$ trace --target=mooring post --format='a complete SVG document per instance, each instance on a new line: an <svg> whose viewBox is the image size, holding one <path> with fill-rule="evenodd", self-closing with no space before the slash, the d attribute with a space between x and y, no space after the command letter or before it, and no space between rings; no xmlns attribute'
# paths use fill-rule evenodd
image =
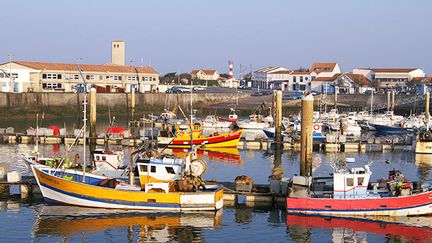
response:
<svg viewBox="0 0 432 243"><path fill-rule="evenodd" d="M134 152L134 147L132 147L130 154L130 158L129 171L129 175L130 185L133 186L134 184L135 179L134 174L133 160L134 156L133 158Z"/></svg>
<svg viewBox="0 0 432 243"><path fill-rule="evenodd" d="M426 92L425 99L425 113L426 127L429 128L429 123L430 115L429 110L430 94L429 92Z"/></svg>
<svg viewBox="0 0 432 243"><path fill-rule="evenodd" d="M96 90L95 88L91 88L90 93L90 125L89 134L90 138L89 142L90 150L90 157L92 162L91 165L93 169L94 167L93 152L95 149L97 135L96 134Z"/></svg>
<svg viewBox="0 0 432 243"><path fill-rule="evenodd" d="M390 93L388 89L387 90L387 111L390 111Z"/></svg>
<svg viewBox="0 0 432 243"><path fill-rule="evenodd" d="M282 141L282 91L278 91L276 92L275 103L276 104L275 107L276 107L275 112L275 137L277 149L281 149Z"/></svg>
<svg viewBox="0 0 432 243"><path fill-rule="evenodd" d="M136 89L132 88L131 93L131 118L132 122L134 120L135 108L135 90Z"/></svg>
<svg viewBox="0 0 432 243"><path fill-rule="evenodd" d="M337 108L338 96L337 98L338 94L338 86L335 86L334 89L334 108L337 109Z"/></svg>
<svg viewBox="0 0 432 243"><path fill-rule="evenodd" d="M310 94L302 99L301 116L301 141L300 174L302 176L311 176L312 172L312 165L313 135L313 100L314 102L313 96Z"/></svg>

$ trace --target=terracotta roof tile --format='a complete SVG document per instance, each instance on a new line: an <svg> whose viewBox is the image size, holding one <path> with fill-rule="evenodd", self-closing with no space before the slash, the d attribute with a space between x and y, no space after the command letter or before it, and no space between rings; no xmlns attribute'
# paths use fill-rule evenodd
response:
<svg viewBox="0 0 432 243"><path fill-rule="evenodd" d="M214 75L216 72L216 70L208 70L200 69L198 70L192 70L191 74L194 75L198 73L200 71L204 72L204 74L209 75Z"/></svg>
<svg viewBox="0 0 432 243"><path fill-rule="evenodd" d="M332 72L336 66L337 63L314 63L311 68L310 70L313 71L318 74L318 73L323 72Z"/></svg>
<svg viewBox="0 0 432 243"><path fill-rule="evenodd" d="M347 73L346 76L348 76L352 81L361 86L371 86L372 82L367 78L364 75L360 74Z"/></svg>
<svg viewBox="0 0 432 243"><path fill-rule="evenodd" d="M139 67L127 66L108 64L104 65L86 64L80 64L81 69L86 72L101 72L124 73L136 73L159 74L156 70L151 67ZM18 61L14 61L14 63L31 68L41 70L65 71L77 71L77 64L52 63L44 62L34 62Z"/></svg>
<svg viewBox="0 0 432 243"><path fill-rule="evenodd" d="M290 73L292 74L290 75L308 75L311 73L309 72L304 72L294 71Z"/></svg>
<svg viewBox="0 0 432 243"><path fill-rule="evenodd" d="M418 68L371 68L370 70L374 71L376 73L407 73L415 70Z"/></svg>

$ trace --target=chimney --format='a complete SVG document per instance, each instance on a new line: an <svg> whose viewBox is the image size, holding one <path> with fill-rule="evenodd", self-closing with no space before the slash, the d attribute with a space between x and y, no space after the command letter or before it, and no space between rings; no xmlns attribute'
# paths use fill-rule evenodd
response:
<svg viewBox="0 0 432 243"><path fill-rule="evenodd" d="M117 65L125 65L125 42L121 40L114 40L116 41L112 41L112 46L111 44L112 50L112 56L111 63Z"/></svg>

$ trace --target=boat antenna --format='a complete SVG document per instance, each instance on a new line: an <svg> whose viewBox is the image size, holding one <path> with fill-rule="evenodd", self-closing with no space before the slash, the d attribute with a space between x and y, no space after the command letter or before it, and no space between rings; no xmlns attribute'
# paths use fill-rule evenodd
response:
<svg viewBox="0 0 432 243"><path fill-rule="evenodd" d="M190 105L191 109L190 124L190 139L191 153L193 150L193 81L191 78L190 85Z"/></svg>
<svg viewBox="0 0 432 243"><path fill-rule="evenodd" d="M83 109L83 161L82 165L83 173L82 179L83 183L85 183L85 179L86 159L86 125L87 117L86 119L87 105L87 83L85 78L82 72L79 61L82 59L80 57L78 60L77 68L80 75L83 81L83 90L84 94Z"/></svg>

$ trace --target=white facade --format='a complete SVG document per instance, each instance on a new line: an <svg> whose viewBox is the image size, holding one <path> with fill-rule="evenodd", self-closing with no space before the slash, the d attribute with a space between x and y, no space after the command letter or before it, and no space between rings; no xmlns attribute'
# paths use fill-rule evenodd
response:
<svg viewBox="0 0 432 243"><path fill-rule="evenodd" d="M30 82L30 73L40 73L40 70L36 70L18 65L12 62L13 63L6 63L0 66L0 92L26 92L30 90L24 90L24 86L28 86L26 85Z"/></svg>
<svg viewBox="0 0 432 243"><path fill-rule="evenodd" d="M387 88L406 89L408 82L409 82L416 78L423 78L427 75L425 73L422 69L414 68L361 68L355 69L353 71L354 74L362 74L374 83L377 87L382 89Z"/></svg>
<svg viewBox="0 0 432 243"><path fill-rule="evenodd" d="M24 62L19 61L15 62L0 64L0 85L2 92L76 92L82 84L83 80L77 69L77 64L46 63L36 62ZM106 90L100 92L129 92L133 89L143 92L148 91L155 91L159 82L159 75L153 68L147 67L137 67L113 65L100 65L82 64L81 66L83 75L87 81L89 86L95 86ZM9 73L13 73L11 79Z"/></svg>
<svg viewBox="0 0 432 243"><path fill-rule="evenodd" d="M257 87L265 89L269 89L274 88L274 83L283 83L288 81L289 83L290 77L290 72L287 68L279 67L266 67L253 72L252 81L252 85L253 87Z"/></svg>
<svg viewBox="0 0 432 243"><path fill-rule="evenodd" d="M217 80L221 77L220 76L217 70L193 70L191 74L193 79L204 80Z"/></svg>

